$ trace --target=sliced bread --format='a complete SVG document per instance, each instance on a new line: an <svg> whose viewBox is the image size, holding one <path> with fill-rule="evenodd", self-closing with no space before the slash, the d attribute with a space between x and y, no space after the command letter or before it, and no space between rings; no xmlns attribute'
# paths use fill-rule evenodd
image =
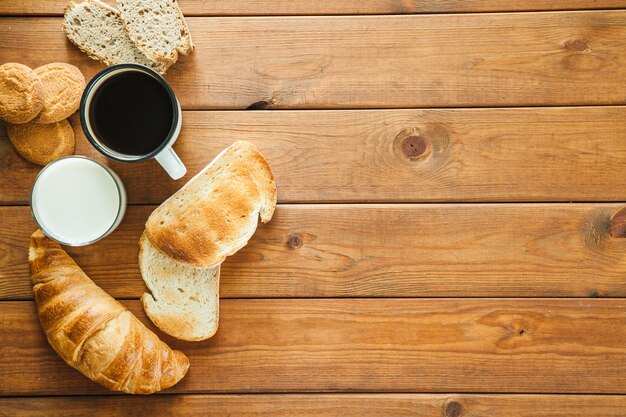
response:
<svg viewBox="0 0 626 417"><path fill-rule="evenodd" d="M129 36L141 51L145 53L150 59L170 65L177 61L178 54L187 55L193 48L190 32L187 26L182 12L176 0L118 0L118 6Z"/></svg>
<svg viewBox="0 0 626 417"><path fill-rule="evenodd" d="M199 269L189 268L174 262L154 247L145 234L140 238L140 250L139 261L141 273L144 281L151 293L143 293L142 300L144 309L154 324L167 334L182 340L193 341L204 340L214 335L218 329L219 311L219 288L220 266L210 269Z"/></svg>
<svg viewBox="0 0 626 417"><path fill-rule="evenodd" d="M250 142L238 141L226 149L198 174L154 211L150 216L146 224L146 233L153 244L174 261L193 268L213 268L247 244L256 229L259 216L264 224L271 219L276 206L276 188L274 177L266 160Z"/></svg>
<svg viewBox="0 0 626 417"><path fill-rule="evenodd" d="M147 66L162 74L166 72L169 65L165 62L151 60L137 48L126 32L123 22L117 10L97 0L86 0L78 3L74 2L70 3L65 11L63 30L70 41L93 59L103 62L107 66L124 63L136 63Z"/></svg>

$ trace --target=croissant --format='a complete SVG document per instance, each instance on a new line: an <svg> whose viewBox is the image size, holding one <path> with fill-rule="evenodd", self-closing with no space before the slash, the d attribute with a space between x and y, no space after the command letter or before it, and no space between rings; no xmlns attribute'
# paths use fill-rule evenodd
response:
<svg viewBox="0 0 626 417"><path fill-rule="evenodd" d="M171 349L121 304L94 283L61 247L38 230L31 236L29 254L34 295L40 320L50 345L67 363L89 378L111 390L135 394L149 394L171 387L184 377L189 367L189 360L182 352Z"/></svg>

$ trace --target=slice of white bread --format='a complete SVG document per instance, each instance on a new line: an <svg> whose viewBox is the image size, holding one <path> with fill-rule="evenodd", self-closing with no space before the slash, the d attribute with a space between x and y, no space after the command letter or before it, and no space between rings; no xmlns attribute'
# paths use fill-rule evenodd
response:
<svg viewBox="0 0 626 417"><path fill-rule="evenodd" d="M182 12L176 0L118 0L118 6L128 34L138 48L152 60L170 65L177 61L178 54L187 55L193 48L190 32L187 26Z"/></svg>
<svg viewBox="0 0 626 417"><path fill-rule="evenodd" d="M206 167L177 192L152 212L146 224L146 233L153 244L174 261L192 268L214 268L224 261L225 257L233 254L246 245L256 229L259 216L264 224L270 220L275 210L277 193L273 175L267 162L261 154L250 142L238 141L223 151Z"/></svg>
<svg viewBox="0 0 626 417"><path fill-rule="evenodd" d="M108 66L123 63L138 63L149 67L162 74L166 72L168 67L167 63L151 60L137 48L126 32L123 22L117 10L97 0L88 0L77 3L71 2L65 10L63 29L68 39L91 58L102 62Z"/></svg>
<svg viewBox="0 0 626 417"><path fill-rule="evenodd" d="M166 333L179 339L190 341L204 340L214 335L218 329L219 313L219 288L220 266L210 269L199 269L189 268L172 261L153 246L145 234L140 239L139 265L143 279L151 293L144 293L142 297L143 306L148 316L156 326Z"/></svg>

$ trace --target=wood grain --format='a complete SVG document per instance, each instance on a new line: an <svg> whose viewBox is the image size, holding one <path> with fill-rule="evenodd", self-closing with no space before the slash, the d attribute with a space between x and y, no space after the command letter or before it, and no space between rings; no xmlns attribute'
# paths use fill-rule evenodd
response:
<svg viewBox="0 0 626 417"><path fill-rule="evenodd" d="M189 417L201 415L211 417L264 417L268 415L275 417L352 417L375 416L398 417L560 417L582 416L589 417L622 417L626 404L626 396L580 395L505 395L423 394L328 394L222 395L216 394L192 395L179 394L163 396L105 396L26 398L0 398L0 417L65 417L78 416L105 417L134 415L138 416L167 417L174 415L181 417Z"/></svg>
<svg viewBox="0 0 626 417"><path fill-rule="evenodd" d="M620 201L626 197L626 107L488 109L306 111L255 112L231 111L188 111L184 113L182 134L175 147L188 169L188 175L181 181L172 181L154 161L130 164L108 161L86 142L77 115L71 119L77 139L77 154L92 156L113 168L122 177L131 203L160 203L200 170L217 154L236 140L245 139L255 143L268 159L276 176L280 202L401 202L464 201ZM0 204L28 204L31 184L41 167L26 162L15 153L6 138L4 129L0 127Z"/></svg>
<svg viewBox="0 0 626 417"><path fill-rule="evenodd" d="M626 11L588 11L584 12L469 14L395 16L301 17L268 18L256 17L191 17L188 21L197 48L194 53L170 70L168 77L185 109L243 109L261 102L268 108L376 108L625 104L626 91ZM61 18L3 18L0 23L0 62L15 61L35 66L54 61L68 62L79 66L88 78L103 67L69 44L60 28Z"/></svg>
<svg viewBox="0 0 626 417"><path fill-rule="evenodd" d="M613 217L622 206L614 204L563 204L513 205L280 205L273 220L267 225L261 225L248 245L222 265L221 296L225 298L272 297L461 297L465 296L520 297L626 297L626 236L610 235L611 226L620 222ZM67 248L69 252L92 279L115 297L138 298L145 290L137 265L138 243L146 219L153 207L130 207L126 217L119 229L99 243L84 248ZM0 299L32 299L27 260L27 244L34 227L27 207L2 207L0 214Z"/></svg>
<svg viewBox="0 0 626 417"><path fill-rule="evenodd" d="M437 13L551 10L602 9L617 8L626 8L626 2L622 0L525 0L521 1L487 0L431 0L427 2L418 0L273 0L248 0L244 2L236 0L182 0L178 2L186 16L285 15L330 15ZM67 0L1 0L0 5L0 15L61 15L68 2ZM103 0L112 5L116 3L112 0Z"/></svg>
<svg viewBox="0 0 626 417"><path fill-rule="evenodd" d="M183 135L175 147L189 168L188 179L223 148L239 138L253 141L269 159L278 180L280 205L272 224L261 226L248 246L223 264L220 331L212 340L190 344L160 335L191 357L191 373L167 395L149 397L113 396L63 363L46 343L35 314L26 259L28 237L34 228L26 205L33 178L39 169L15 155L0 125L0 206L0 223L0 397L0 407L0 416L134 415L285 416L344 416L507 417L624 416L626 393L626 302L626 287L626 105L626 10L545 13L532 11L626 8L625 0L430 0L318 0L181 0L198 49L173 67L167 76L185 109ZM119 230L93 247L68 250L95 281L116 297L137 298L145 289L137 268L137 241L149 212L184 183L171 181L153 161L137 165L106 162L122 176L133 204ZM55 60L78 65L88 78L103 68L68 43L60 29L60 15L68 0L1 0L0 15L23 16L0 18L0 62L18 61L35 67ZM76 116L77 153L105 160L87 145ZM132 311L153 330L137 300L126 301ZM320 204L316 203L456 203L450 204ZM448 298L444 297L514 297L518 298ZM586 297L564 299L524 297ZM352 15L302 17L296 15Z"/></svg>
<svg viewBox="0 0 626 417"><path fill-rule="evenodd" d="M626 341L626 305L623 300L475 299L452 300L412 299L302 299L221 300L220 329L215 337L205 342L184 342L163 338L172 346L185 352L190 357L191 367L186 377L170 391L182 393L237 392L429 392L626 393L626 364L624 352ZM104 389L93 383L65 364L48 345L38 323L33 302L0 302L0 395L35 395L105 393ZM139 301L129 301L130 310L146 321Z"/></svg>

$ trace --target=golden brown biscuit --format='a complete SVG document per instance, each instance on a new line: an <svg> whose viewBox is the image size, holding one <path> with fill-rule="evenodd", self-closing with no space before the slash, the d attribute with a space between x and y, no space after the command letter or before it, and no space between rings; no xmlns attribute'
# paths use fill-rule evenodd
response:
<svg viewBox="0 0 626 417"><path fill-rule="evenodd" d="M24 65L17 63L7 63L0 66L0 118L8 123L19 124L26 123L36 117L42 109L43 105L43 88L42 83L38 77L32 69Z"/></svg>
<svg viewBox="0 0 626 417"><path fill-rule="evenodd" d="M26 124L16 125L7 125L7 131L9 139L18 153L27 160L35 164L44 165L60 157L73 154L75 145L74 131L68 120L63 120L59 122L48 124L40 124L35 121Z"/></svg>
<svg viewBox="0 0 626 417"><path fill-rule="evenodd" d="M85 78L79 69L73 65L62 63L52 63L36 68L34 71L42 81L44 94L43 100L44 106L40 114L35 120L39 123L53 123L65 119L78 110L82 94L85 87Z"/></svg>

